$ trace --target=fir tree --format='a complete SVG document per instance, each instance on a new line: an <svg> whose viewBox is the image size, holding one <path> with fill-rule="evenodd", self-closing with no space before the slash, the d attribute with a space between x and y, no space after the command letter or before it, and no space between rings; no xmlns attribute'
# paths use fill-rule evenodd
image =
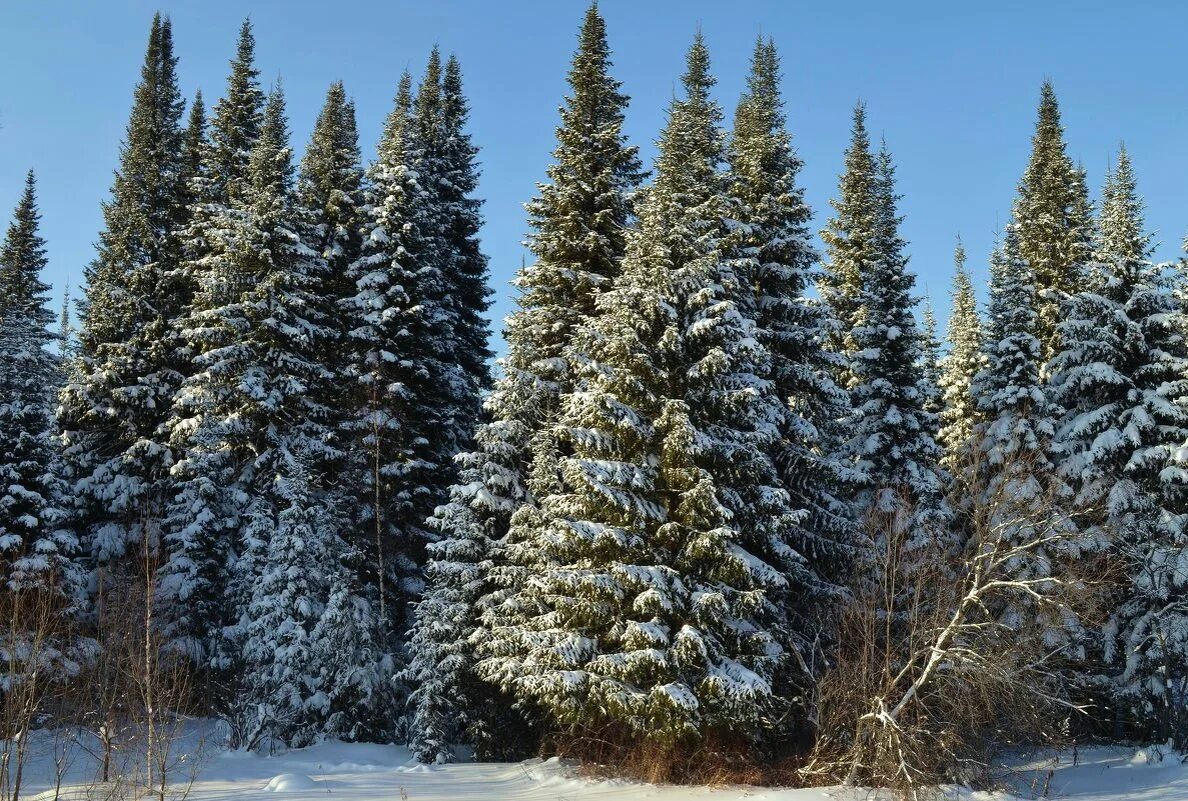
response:
<svg viewBox="0 0 1188 801"><path fill-rule="evenodd" d="M1015 578L1033 580L1051 577L1075 545L1063 508L1066 490L1055 477L1054 434L1060 409L1050 398L1039 374L1041 344L1037 335L1036 284L1030 265L1019 255L1016 226L1008 224L1004 242L994 253L990 268L990 299L983 339L984 365L971 384L979 419L974 428L974 442L981 450L975 484L982 503L996 510L991 524L1000 529L1002 538L1013 544L1033 543L1037 538L1052 539L1050 544L1030 549L1030 558L1015 567ZM1047 648L1069 647L1079 636L1077 620L1050 607L1021 601L1001 611L1001 620L1018 628L1038 626Z"/></svg>
<svg viewBox="0 0 1188 801"><path fill-rule="evenodd" d="M456 308L456 321L453 333L456 363L461 366L466 383L461 394L455 401L457 418L454 426L460 431L454 454L469 444L473 425L481 410L481 394L492 386L489 364L493 354L488 345L490 329L485 313L490 304L489 295L487 257L481 252L478 233L482 223L481 211L482 201L474 197L479 177L477 161L478 150L466 129L469 116L469 104L463 92L461 66L456 56L451 55L447 61L442 80L442 163L440 209L446 224L446 251L451 261L442 269L450 299Z"/></svg>
<svg viewBox="0 0 1188 801"><path fill-rule="evenodd" d="M347 97L342 81L331 84L302 162L297 188L297 202L307 224L314 229L310 232L313 244L330 267L327 285L322 293L329 307L338 306L351 288L346 269L359 257L361 249L362 174L354 107Z"/></svg>
<svg viewBox="0 0 1188 801"><path fill-rule="evenodd" d="M223 639L223 627L234 621L252 580L250 563L236 567L232 559L239 550L235 521L276 470L281 459L298 449L317 466L333 459L328 426L330 413L322 403L334 374L318 361L324 340L332 335L314 292L326 270L325 260L304 241L291 201L293 177L283 96L278 87L270 96L261 131L249 163L247 190L224 211L223 224L213 228L208 251L200 262L203 283L183 334L195 352L194 371L175 398L172 435L183 456L175 470L179 488L168 513L166 538L170 559L163 568L162 592L173 615L170 632L180 646L218 668L230 667L234 650Z"/></svg>
<svg viewBox="0 0 1188 801"><path fill-rule="evenodd" d="M350 564L358 558L342 535L344 521L337 506L315 485L316 477L302 447L282 453L271 483L247 509L247 536L263 546L258 553L243 623L243 688L237 702L243 722L246 746L259 749L279 742L290 747L304 747L328 736L354 738L357 734L358 704L370 705L370 692L383 690L375 685L376 671L370 667L378 658L371 607L358 594Z"/></svg>
<svg viewBox="0 0 1188 801"><path fill-rule="evenodd" d="M1143 232L1142 207L1129 157L1123 148L1103 190L1098 251L1086 274L1087 289L1067 299L1060 329L1062 349L1051 363L1051 395L1068 410L1057 435L1061 451L1059 474L1073 487L1086 547L1100 548L1109 543L1124 556L1129 579L1117 598L1116 611L1105 631L1104 658L1112 664L1131 716L1146 736L1169 737L1179 710L1164 688L1188 678L1184 647L1188 644L1188 620L1172 601L1184 595L1182 516L1185 498L1185 473L1175 465L1175 455L1188 439L1188 409L1176 402L1188 389L1188 355L1167 268L1150 263L1150 238Z"/></svg>
<svg viewBox="0 0 1188 801"><path fill-rule="evenodd" d="M830 340L831 351L844 355L854 349L851 333L856 323L862 288L862 268L875 258L875 221L872 201L875 183L875 166L866 125L865 106L860 102L854 109L850 144L845 154L845 167L840 180L838 197L829 202L836 212L820 235L827 246L827 261L818 281L819 292L837 326ZM852 388L852 379L843 363L836 372L845 389Z"/></svg>
<svg viewBox="0 0 1188 801"><path fill-rule="evenodd" d="M180 191L183 197L177 206L187 215L181 226L183 263L192 256L185 230L197 202L202 199L198 193L207 185L206 177L210 168L208 148L206 108L202 92L198 90L190 107L186 126L182 134L181 151L181 170ZM192 299L192 285L185 284L187 303ZM184 278L184 272L178 278Z"/></svg>
<svg viewBox="0 0 1188 801"><path fill-rule="evenodd" d="M363 180L354 107L340 80L330 86L302 162L296 188L294 218L302 239L325 263L325 268L312 272L306 292L316 306L310 315L322 319L326 329L308 353L334 380L317 383L314 400L326 410L327 447L311 467L326 491L332 492L350 522L341 535L350 543L344 565L354 573L352 588L334 588L322 626L313 633L314 658L337 666L338 678L323 676L327 681L340 681L341 687L331 694L321 732L351 739L391 737L393 711L389 688L392 665L384 648L388 622L380 619L380 583L376 581L378 565L361 557L372 541L365 526L354 525L360 520L359 507L368 507L368 498L352 495L368 471L365 449L354 447L359 428L352 403L343 403L342 381L353 381L357 376L351 356L352 329L358 320L348 309L357 292L352 270L362 253L365 211Z"/></svg>
<svg viewBox="0 0 1188 801"><path fill-rule="evenodd" d="M448 504L439 508L431 524L441 538L430 545L426 593L418 607L410 677L416 682L415 711L410 727L411 746L423 761L450 759L449 743L470 739L488 753L499 747L509 749L509 714L485 698L490 693L473 675L475 631L480 631L480 604L496 588L488 575L513 511L533 498L529 486L547 493L556 483L555 422L560 396L572 388L575 374L566 352L576 328L594 313L597 297L611 286L623 254L630 196L642 177L636 149L627 145L622 130L627 99L610 73L611 61L603 19L594 5L587 10L569 76L571 91L562 110L554 161L528 210L534 231L528 242L537 259L517 275L516 284L522 293L505 331L509 354L501 363L503 374L484 406L490 420L476 429L474 450L459 459L461 473ZM499 584L516 585L523 578L501 565ZM533 477L534 454L540 454L538 469Z"/></svg>
<svg viewBox="0 0 1188 801"><path fill-rule="evenodd" d="M741 300L754 318L760 339L771 355L771 379L776 393L790 407L775 458L794 507L804 511L793 545L811 561L820 577L841 583L852 564L853 526L843 500L853 479L847 467L827 451L830 429L849 407L848 396L832 379L841 366L838 355L824 349L838 327L827 306L806 299L806 292L816 278L817 253L811 242L811 211L797 182L802 162L790 145L779 89L780 78L779 59L773 42L761 39L756 43L747 88L737 108L729 149L730 191L736 202L740 235L734 245L738 249L740 280L754 295ZM824 598L823 588L818 588L817 598Z"/></svg>
<svg viewBox="0 0 1188 801"><path fill-rule="evenodd" d="M1067 153L1057 100L1051 82L1045 81L1042 87L1036 129L1032 141L1032 154L1019 186L1013 217L1016 233L1018 255L1028 263L1035 276L1038 314L1036 334L1041 344L1041 359L1050 359L1059 349L1058 328L1061 298L1083 288L1083 265L1089 259L1092 223L1084 173L1073 162Z"/></svg>
<svg viewBox="0 0 1188 801"><path fill-rule="evenodd" d="M353 105L346 96L343 85L341 81L331 85L302 162L295 195L297 224L302 226L302 237L326 263L326 270L313 276L316 282L309 290L332 332L321 343L318 361L335 374L346 376L349 371L349 360L343 358L343 347L348 333L349 319L341 310L347 298L354 295L348 269L360 257L363 204L361 167ZM325 382L322 387L330 393L319 400L332 411L332 419L327 422L334 436L333 445L340 450L349 440L347 420L349 414L341 402L341 387L335 382ZM352 479L357 475L358 460L351 461L345 453L334 453L333 465L321 465L319 469L347 470Z"/></svg>
<svg viewBox="0 0 1188 801"><path fill-rule="evenodd" d="M154 21L109 201L103 205L105 228L100 234L97 257L86 269L88 286L82 307L79 351L71 380L62 390L60 419L65 447L64 460L72 485L75 525L101 569L132 569L130 564L115 564L129 548L156 543L163 507L170 491L169 471L174 458L163 431L172 396L180 382L185 362L171 323L185 299L174 283L183 252L178 227L186 215L180 120L184 105L178 89L170 22L157 15Z"/></svg>
<svg viewBox="0 0 1188 801"><path fill-rule="evenodd" d="M918 326L921 356L920 367L925 397L924 408L926 412L939 418L944 406L942 393L940 388L941 376L941 344L938 338L936 316L930 299L926 296L923 301L921 318ZM934 432L934 437L939 436L939 432Z"/></svg>
<svg viewBox="0 0 1188 801"><path fill-rule="evenodd" d="M559 461L561 487L513 518L507 557L530 577L500 604L505 616L481 644L480 674L540 709L558 726L604 726L627 741L673 744L728 731L758 738L782 705L773 688L789 668L784 650L791 642L786 610L812 576L802 557L789 544L796 518L770 458L784 404L762 378L771 358L758 342L754 321L742 314L740 281L721 249L730 217L718 109L709 96L708 54L699 35L689 53L684 98L674 101L660 143L656 183L646 192L616 286L598 299L598 315L576 335L571 358L582 365L579 385L563 397L559 423L566 449Z"/></svg>
<svg viewBox="0 0 1188 801"><path fill-rule="evenodd" d="M438 467L424 432L441 419L444 366L428 357L438 317L434 303L419 291L438 273L428 265L434 231L427 193L421 187L417 162L422 148L412 109L411 79L406 72L400 82L393 110L388 116L378 148L377 158L368 170L362 253L347 269L354 292L340 302L348 331L347 377L355 383L354 407L344 425L348 439L367 460L360 468L360 531L365 533L369 583L374 586L381 620L389 626L390 646L396 648L406 629L408 600L419 590L419 573L426 536L423 520L434 501L425 477Z"/></svg>
<svg viewBox="0 0 1188 801"><path fill-rule="evenodd" d="M974 378L982 364L982 327L971 277L966 267L966 253L959 238L954 253L955 272L951 294L952 310L947 329L948 350L941 361L940 385L944 399L939 437L945 451L943 466L953 475L967 482L969 464L974 455L971 449L977 413L972 387Z"/></svg>
<svg viewBox="0 0 1188 801"><path fill-rule="evenodd" d="M21 197L0 248L0 572L4 576L0 589L38 587L60 592L72 604L81 588L75 562L77 538L62 528L62 487L53 469L54 452L52 399L59 382L59 361L47 347L55 338L48 328L54 318L47 306L48 287L40 277L47 263L45 243L39 232L40 216L37 206L34 173L29 171Z"/></svg>
<svg viewBox="0 0 1188 801"><path fill-rule="evenodd" d="M246 19L241 26L237 44L236 57L232 60L225 96L216 103L211 124L207 177L208 184L202 191L202 199L207 202L224 203L241 200L241 194L248 191L249 163L261 130L265 97L259 85L259 73L255 66L255 40L250 21Z"/></svg>
<svg viewBox="0 0 1188 801"><path fill-rule="evenodd" d="M909 546L920 547L947 535L948 509L942 498L942 481L938 465L941 453L934 439L936 418L925 409L932 391L921 368L923 359L919 331L912 313L914 277L908 271L898 228L900 222L894 185L894 168L885 146L877 155L870 153L862 105L856 109L853 139L847 154L847 170L840 182L840 198L834 204L838 214L824 234L835 274L856 277L860 287L855 295L848 292L849 283L829 286L834 307L848 316L841 319L848 327L845 338L853 409L844 421L847 438L841 446L866 481L855 497L855 511L880 537L889 533L888 526L901 526L909 535Z"/></svg>
<svg viewBox="0 0 1188 801"><path fill-rule="evenodd" d="M190 204L191 218L182 232L185 253L179 276L191 303L172 323L186 358L184 384L173 395L165 425L170 446L176 453L159 587L163 626L174 647L189 653L198 665L225 664L227 654L217 659L214 652L230 613L224 597L227 574L234 556L232 531L235 513L246 501L237 497L232 473L214 470L213 461L221 460L219 438L214 425L213 398L195 387L211 375L199 359L228 333L219 324L221 307L238 299L242 278L232 272L234 250L250 247L248 241L235 242L247 225L246 202L250 155L260 136L263 101L253 60L255 43L247 21L240 30L236 58L231 63L226 95L216 103L208 135L204 105L196 99L183 140L183 162L186 176L185 197ZM210 458L198 471L193 450L201 439L210 447Z"/></svg>

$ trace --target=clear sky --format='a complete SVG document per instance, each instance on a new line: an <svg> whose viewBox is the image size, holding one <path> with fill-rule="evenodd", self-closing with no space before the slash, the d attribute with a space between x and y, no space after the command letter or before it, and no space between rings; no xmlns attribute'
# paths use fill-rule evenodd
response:
<svg viewBox="0 0 1188 801"><path fill-rule="evenodd" d="M730 115L741 87L757 34L774 36L783 60L786 107L796 147L807 164L801 176L820 228L828 218L855 100L867 101L871 132L884 135L898 162L904 227L920 292L929 294L943 320L947 316L954 236L962 234L977 281L983 285L995 230L1004 222L1028 153L1040 83L1051 77L1060 100L1072 156L1084 162L1095 196L1120 139L1127 142L1148 207L1147 224L1161 243L1156 256L1175 259L1188 225L1187 85L1182 32L1188 27L1188 5L1175 2L900 2L792 2L788 0L602 0L617 74L632 99L626 130L648 159L683 65L683 54L699 25L711 50L719 100ZM565 77L586 0L279 0L275 2L107 0L0 0L0 211L6 222L29 166L37 170L55 294L67 280L77 288L101 224L100 205L109 188L152 15L158 8L172 17L183 92L202 88L209 106L222 92L240 21L249 13L255 26L262 80L283 77L295 147L302 149L329 82L341 78L357 102L364 157L369 158L402 69L419 72L434 42L461 59L473 108L471 130L482 151L483 245L491 260L497 322L512 308L511 276L526 255L520 244L526 229L523 208L549 162Z"/></svg>

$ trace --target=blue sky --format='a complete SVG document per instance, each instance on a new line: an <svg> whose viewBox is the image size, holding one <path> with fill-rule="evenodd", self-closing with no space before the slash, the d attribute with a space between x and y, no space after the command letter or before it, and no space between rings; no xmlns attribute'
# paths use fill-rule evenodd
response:
<svg viewBox="0 0 1188 801"><path fill-rule="evenodd" d="M773 35L783 58L786 107L795 144L806 165L801 177L820 229L828 217L855 100L866 100L872 132L885 136L898 161L904 228L920 289L946 317L954 236L961 234L980 285L995 231L1004 221L1027 157L1040 82L1052 78L1061 103L1071 154L1084 163L1095 195L1120 139L1131 152L1162 258L1176 258L1188 224L1188 147L1184 147L1188 88L1184 78L1182 32L1188 24L1188 7L1177 3L1041 2L867 2L831 3L602 0L619 77L632 98L626 130L649 160L693 32L700 26L711 49L720 103L732 113L756 34ZM5 218L16 201L25 169L36 168L56 294L66 280L77 287L101 224L100 203L108 192L152 13L158 9L172 16L184 92L202 88L209 104L221 94L239 23L250 13L258 41L258 65L265 83L283 76L296 148L303 148L328 83L341 78L357 102L365 158L369 158L402 69L420 70L433 42L459 56L466 74L474 139L482 147L485 251L490 255L497 322L513 307L509 280L525 254L520 244L526 229L522 207L548 166L564 79L585 0L407 2L403 0L292 0L267 3L214 0L184 2L5 0L0 6L0 209Z"/></svg>

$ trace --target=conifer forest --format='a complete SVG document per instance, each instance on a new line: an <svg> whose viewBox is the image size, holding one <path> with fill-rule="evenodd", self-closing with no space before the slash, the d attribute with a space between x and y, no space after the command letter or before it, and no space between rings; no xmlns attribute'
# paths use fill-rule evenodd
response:
<svg viewBox="0 0 1188 801"><path fill-rule="evenodd" d="M395 93L375 152L361 152L351 87L331 83L308 142L292 141L283 82L257 60L254 25L242 22L220 97L182 96L171 18L153 17L113 176L85 279L59 311L51 300L36 174L29 172L0 244L0 800L17 801L33 733L77 731L113 792L85 798L176 798L185 728L211 721L222 749L276 755L329 742L399 744L424 766L561 757L599 775L662 783L877 787L920 798L939 785L989 787L999 754L1109 744L1188 746L1188 261L1156 262L1137 173L1123 145L1104 176L1090 176L1068 150L1055 86L1040 76L1031 148L989 254L954 243L950 319L937 322L908 261L894 155L858 102L829 209L806 202L775 40L755 40L743 93L724 106L706 39L692 36L648 164L624 131L631 85L616 78L612 35L596 3L571 15L578 33L560 104L553 151L538 154L544 180L524 207L530 254L509 288L492 284L481 238L480 130L472 125L463 63L444 46L391 82ZM492 322L492 298L515 293L514 312ZM970 268L989 262L989 286Z"/></svg>

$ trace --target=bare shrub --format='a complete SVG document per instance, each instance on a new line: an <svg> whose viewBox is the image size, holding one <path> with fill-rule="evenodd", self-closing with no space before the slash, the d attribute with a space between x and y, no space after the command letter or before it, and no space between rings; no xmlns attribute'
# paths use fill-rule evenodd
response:
<svg viewBox="0 0 1188 801"><path fill-rule="evenodd" d="M74 635L71 617L65 612L66 604L52 575L48 573L0 584L0 801L20 801L25 783L25 769L30 753L34 730L52 723L51 713L59 707L69 679L78 671L70 651Z"/></svg>
<svg viewBox="0 0 1188 801"><path fill-rule="evenodd" d="M742 733L708 732L699 737L665 741L639 738L617 727L605 726L597 728L576 728L570 731L554 733L545 740L541 753L579 761L584 774L597 777L623 777L654 784L685 784L711 786L782 784L787 782L774 780L776 767L755 749L753 742Z"/></svg>
<svg viewBox="0 0 1188 801"><path fill-rule="evenodd" d="M1072 620L1091 612L1096 576L1071 575L1044 555L1061 552L1074 536L1053 511L1060 508L1054 497L1021 497L1010 482L998 482L996 488L974 488L974 503L965 513L964 543L955 550L939 537L921 537L902 523L911 516L871 518L872 558L863 565L854 597L839 615L836 652L817 689L817 741L801 772L806 781L817 783L845 782L893 789L902 797L915 799L933 794L938 782L984 782L990 753L1003 744L1017 742L1043 743L1058 740L1068 715L1080 710L1065 697L1061 666L1067 655L1064 648L1050 643L1035 619ZM1028 614L1009 613L1022 607Z"/></svg>
<svg viewBox="0 0 1188 801"><path fill-rule="evenodd" d="M106 799L184 799L197 774L200 754L178 749L196 707L194 673L185 656L169 649L154 616L155 579L160 563L154 539L148 536L141 545L140 564L119 574L100 571L97 590L96 633L99 651L83 684L88 692L82 703L82 717L96 744L92 752L98 766L94 783L87 796Z"/></svg>

